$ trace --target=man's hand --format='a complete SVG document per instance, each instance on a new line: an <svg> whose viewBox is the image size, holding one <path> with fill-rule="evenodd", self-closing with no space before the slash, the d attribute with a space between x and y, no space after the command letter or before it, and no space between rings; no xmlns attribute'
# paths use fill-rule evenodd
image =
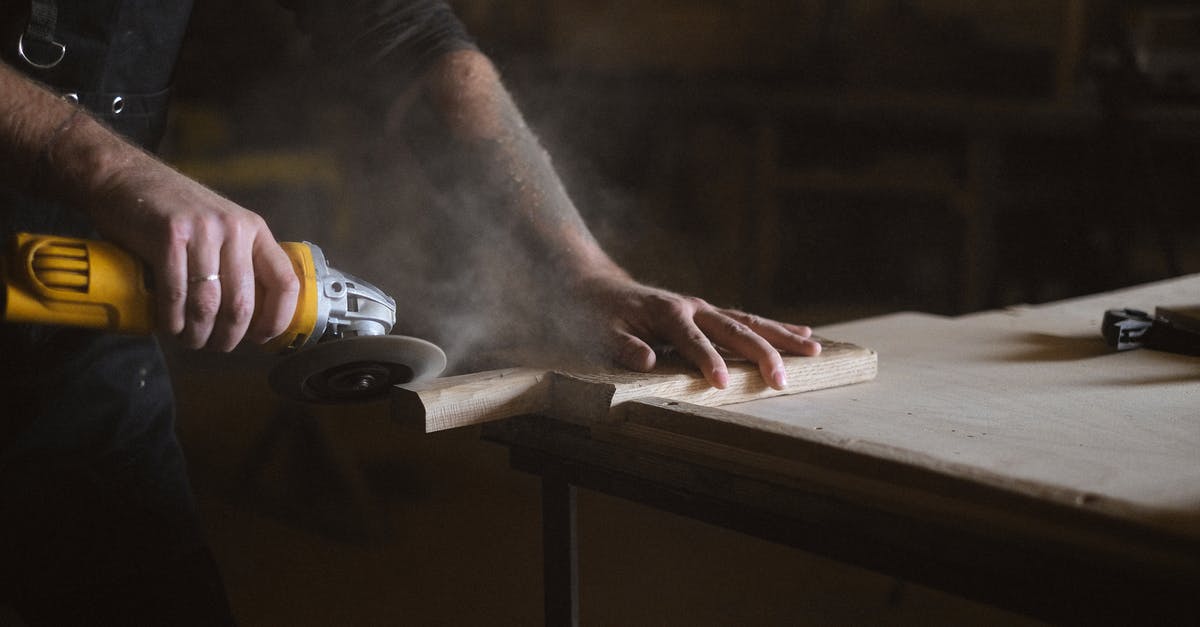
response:
<svg viewBox="0 0 1200 627"><path fill-rule="evenodd" d="M90 212L99 233L127 248L149 264L154 277L158 329L176 336L185 347L230 351L244 339L261 344L283 332L295 311L299 284L291 263L262 218L144 154L137 163L107 179Z"/></svg>
<svg viewBox="0 0 1200 627"><path fill-rule="evenodd" d="M299 284L288 258L260 217L188 178L118 136L85 113L0 62L0 182L31 193L48 194L89 212L99 233L125 247L148 264L153 274L158 328L177 336L185 347L229 351L244 338L262 343L284 331L295 310Z"/></svg>
<svg viewBox="0 0 1200 627"><path fill-rule="evenodd" d="M545 296L564 307L543 307L529 313L541 319L542 328L560 327L559 344L575 351L573 356L598 357L581 338L602 338L606 359L633 370L646 371L654 367L657 357L653 347L670 345L699 368L711 386L726 387L729 375L722 352L756 362L766 383L778 389L787 385L780 351L801 355L817 355L821 348L807 327L785 324L734 310L717 308L700 299L642 285L629 277L600 247L581 218L543 150L505 90L493 65L481 54L470 50L445 55L426 73L423 84L425 98L439 115L447 135L440 145L456 149L455 173L460 187L458 211L472 211L473 222L511 233L534 264L550 270L559 279ZM535 286L511 286L511 291L525 294ZM400 98L396 104L398 111L410 103ZM550 339L543 336L532 339L545 343Z"/></svg>
<svg viewBox="0 0 1200 627"><path fill-rule="evenodd" d="M774 388L783 390L787 382L780 352L810 356L820 354L821 345L810 338L811 328L778 322L736 310L717 308L703 300L643 285L625 277L617 276L589 280L581 285L582 298L600 311L602 329L593 329L607 335L606 346L610 347L612 359L621 366L641 372L652 370L658 356L653 347L669 343L687 360L698 367L710 384L719 389L727 386L728 372L722 352L757 363L765 382Z"/></svg>

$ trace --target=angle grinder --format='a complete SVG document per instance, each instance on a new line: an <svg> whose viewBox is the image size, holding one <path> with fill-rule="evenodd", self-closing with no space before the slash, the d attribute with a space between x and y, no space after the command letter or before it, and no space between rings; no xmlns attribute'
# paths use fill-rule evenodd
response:
<svg viewBox="0 0 1200 627"><path fill-rule="evenodd" d="M299 401L332 403L374 399L387 394L393 385L437 376L446 366L446 355L435 344L416 338L389 334L395 322L396 301L371 284L329 266L321 248L309 242L283 242L283 246L301 283L297 308L286 331L264 345L267 351L284 355L268 374L269 385L279 394ZM154 328L154 300L145 266L130 253L106 241L21 233L15 236L11 250L0 259L0 277L4 284L3 321L62 325L100 329L119 333L150 334Z"/></svg>

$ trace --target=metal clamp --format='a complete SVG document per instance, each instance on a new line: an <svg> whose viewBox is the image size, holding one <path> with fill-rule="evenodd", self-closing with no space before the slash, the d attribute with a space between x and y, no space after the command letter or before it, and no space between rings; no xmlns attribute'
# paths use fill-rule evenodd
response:
<svg viewBox="0 0 1200 627"><path fill-rule="evenodd" d="M1128 308L1107 310L1103 318L1101 331L1107 345L1119 351L1145 347L1151 349L1189 355L1200 355L1200 307L1165 307L1159 306L1152 315L1140 310Z"/></svg>

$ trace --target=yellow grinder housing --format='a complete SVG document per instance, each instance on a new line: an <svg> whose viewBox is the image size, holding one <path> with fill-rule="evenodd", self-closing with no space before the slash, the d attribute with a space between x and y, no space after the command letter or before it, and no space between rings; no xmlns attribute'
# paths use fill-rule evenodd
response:
<svg viewBox="0 0 1200 627"><path fill-rule="evenodd" d="M2 267L6 296L4 315L5 321L74 326L140 334L149 334L154 326L153 299L147 288L144 266L130 254L108 242L84 239L19 233Z"/></svg>
<svg viewBox="0 0 1200 627"><path fill-rule="evenodd" d="M154 298L149 288L145 268L133 255L108 242L76 238L23 233L17 234L8 255L0 259L0 275L5 285L4 321L63 325L147 335L154 329ZM282 242L301 284L296 310L286 331L266 344L267 350L280 351L310 345L329 335L387 335L395 321L395 302L372 285L329 267L319 247L307 242Z"/></svg>

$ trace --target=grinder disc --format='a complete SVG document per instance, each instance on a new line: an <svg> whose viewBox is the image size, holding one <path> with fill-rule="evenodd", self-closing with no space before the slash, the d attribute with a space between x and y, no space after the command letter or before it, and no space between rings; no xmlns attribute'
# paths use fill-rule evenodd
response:
<svg viewBox="0 0 1200 627"><path fill-rule="evenodd" d="M445 368L447 361L444 352L434 344L417 338L394 335L356 336L320 343L287 356L271 369L268 378L271 388L283 396L304 402L335 403L374 400L386 395L392 386L435 376Z"/></svg>

